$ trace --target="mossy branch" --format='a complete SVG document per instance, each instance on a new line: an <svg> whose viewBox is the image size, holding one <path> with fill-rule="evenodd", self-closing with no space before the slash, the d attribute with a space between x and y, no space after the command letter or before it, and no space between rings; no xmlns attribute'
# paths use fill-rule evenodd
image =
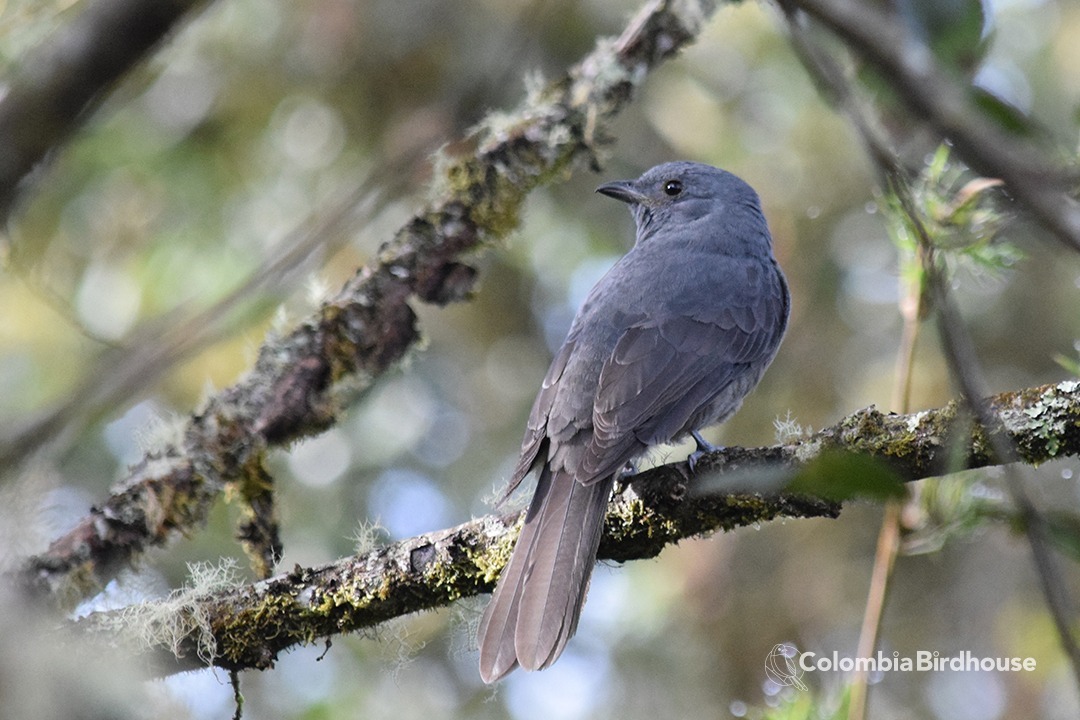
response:
<svg viewBox="0 0 1080 720"><path fill-rule="evenodd" d="M370 628L395 617L442 606L491 589L511 551L517 532L517 515L483 517L456 527L404 540L319 567L295 569L286 574L254 584L112 612L96 613L75 624L82 630L102 633L112 641L132 644L157 673L166 674L211 665L231 670L271 668L281 651L342 633ZM734 478L746 488L794 476L801 467L828 451L855 452L885 461L907 481L996 464L986 436L963 413L961 404L951 403L941 408L905 415L883 413L873 408L861 410L797 443L761 448L728 448L699 459L693 479L684 462L660 466L637 475L611 499L599 558L618 561L654 557L665 547L683 539L778 518L837 517L841 505L823 499L779 493L744 492L740 494L701 493L694 486ZM1080 453L1080 380L998 395L987 402L1000 431L1025 462L1033 464Z"/></svg>
<svg viewBox="0 0 1080 720"><path fill-rule="evenodd" d="M250 372L235 385L215 395L187 419L181 442L149 455L132 467L112 495L44 553L25 562L16 582L38 594L52 596L67 606L93 593L150 547L160 546L199 527L225 486L269 483L262 461L266 451L324 431L336 422L343 406L370 384L370 380L401 360L420 338L416 315L408 303L414 298L439 305L468 298L477 273L465 260L517 226L520 205L531 190L585 164L596 167L601 148L609 142L609 125L653 67L691 42L714 7L712 2L657 0L645 4L617 40L605 39L562 78L531 94L518 109L489 117L461 145L475 148L473 155L448 162L436 180L436 199L407 223L380 251L377 264L361 269L338 294L288 333L265 341ZM250 548L257 564L266 565L273 546ZM257 535L271 543L276 536L271 518Z"/></svg>

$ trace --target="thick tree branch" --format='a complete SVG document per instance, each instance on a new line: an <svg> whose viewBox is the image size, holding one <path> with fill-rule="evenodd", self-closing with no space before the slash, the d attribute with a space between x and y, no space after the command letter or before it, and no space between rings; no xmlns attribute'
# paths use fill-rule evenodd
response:
<svg viewBox="0 0 1080 720"><path fill-rule="evenodd" d="M336 421L342 405L407 353L419 337L410 299L440 304L467 298L475 280L476 270L462 262L466 255L505 235L518 224L518 210L530 189L564 175L584 161L595 166L612 119L625 106L650 69L694 40L714 4L672 0L648 2L617 40L604 40L565 76L529 97L518 109L483 124L467 140L476 150L473 156L449 164L435 202L408 222L380 252L377 264L361 269L336 297L286 335L266 341L253 368L239 383L217 394L187 420L183 442L147 456L133 467L111 497L41 555L30 559L20 571L19 584L69 604L94 592L148 547L164 545L178 535L199 526L227 483L260 482L265 451L323 431Z"/></svg>
<svg viewBox="0 0 1080 720"><path fill-rule="evenodd" d="M927 122L943 137L952 141L958 154L975 170L986 176L1003 180L1011 194L1027 207L1040 224L1074 249L1080 250L1080 205L1069 193L1073 190L1070 173L1031 141L1014 134L1009 134L996 124L977 106L969 86L959 83L936 60L930 49L913 37L901 21L884 15L871 4L840 0L782 0L786 8L798 8L819 21L844 40L850 48L879 69L914 114Z"/></svg>
<svg viewBox="0 0 1080 720"><path fill-rule="evenodd" d="M94 0L81 9L71 23L57 32L25 59L0 101L0 222L6 221L22 180L53 151L69 139L116 82L141 60L191 11L204 4L205 0Z"/></svg>
<svg viewBox="0 0 1080 720"><path fill-rule="evenodd" d="M458 599L491 590L517 535L517 515L484 517L450 529L405 540L320 567L300 568L269 580L200 596L190 595L117 612L97 613L76 624L82 629L104 633L112 640L137 634L137 652L145 657L158 674L166 674L211 664L229 670L270 668L282 650L342 633L373 627L391 618L446 605ZM757 449L728 448L700 460L692 483L685 462L662 466L639 474L611 501L599 558L620 561L656 556L663 548L682 539L783 517L835 517L841 507L829 501L801 496L755 493L750 488L795 475L799 469L827 451L856 452L886 461L907 481L996 464L990 441L954 402L942 408L906 415L884 414L872 408L856 413L798 443ZM984 406L1024 462L1033 464L1080 453L1080 381L1073 380L989 398ZM717 477L733 479L748 491L735 495L696 492L693 485L701 479L713 486Z"/></svg>

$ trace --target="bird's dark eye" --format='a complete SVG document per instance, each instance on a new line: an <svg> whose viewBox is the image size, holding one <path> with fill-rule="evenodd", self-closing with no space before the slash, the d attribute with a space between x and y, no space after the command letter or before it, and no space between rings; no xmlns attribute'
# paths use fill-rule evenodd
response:
<svg viewBox="0 0 1080 720"><path fill-rule="evenodd" d="M663 189L666 195L674 197L681 193L683 189L683 184L678 180L670 180L664 183Z"/></svg>

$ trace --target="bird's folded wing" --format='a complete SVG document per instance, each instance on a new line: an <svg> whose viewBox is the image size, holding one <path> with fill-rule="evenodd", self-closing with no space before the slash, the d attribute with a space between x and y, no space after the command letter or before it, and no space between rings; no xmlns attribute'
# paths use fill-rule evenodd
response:
<svg viewBox="0 0 1080 720"><path fill-rule="evenodd" d="M623 333L601 372L593 410L593 436L584 458L583 482L595 481L617 472L626 461L622 456L632 448L668 441L675 435L690 430L687 424L705 406L723 394L730 384L751 368L766 361L774 350L777 340L770 328L775 326L774 298L768 293L752 305L726 307L703 319L686 316L653 317L648 323L632 326ZM735 409L743 397L738 393L733 399Z"/></svg>

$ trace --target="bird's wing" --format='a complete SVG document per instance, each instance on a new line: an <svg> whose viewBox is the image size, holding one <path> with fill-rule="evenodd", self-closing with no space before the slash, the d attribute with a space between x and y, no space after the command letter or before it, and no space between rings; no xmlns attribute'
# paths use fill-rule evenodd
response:
<svg viewBox="0 0 1080 720"><path fill-rule="evenodd" d="M678 314L656 317L634 324L623 333L601 371L593 408L593 434L582 461L581 482L594 482L615 473L629 460L634 448L664 442L695 428L687 426L708 405L719 400L726 391L730 393L731 412L735 410L750 387L738 388L745 373L760 372L776 348L786 317L786 295L781 290L751 294L744 303L730 303L697 315Z"/></svg>
<svg viewBox="0 0 1080 720"><path fill-rule="evenodd" d="M557 387L575 347L575 340L572 335L565 342L553 359L536 398L528 419L518 462L509 484L499 501L504 500L514 492L532 468L547 436L548 421L557 391Z"/></svg>

